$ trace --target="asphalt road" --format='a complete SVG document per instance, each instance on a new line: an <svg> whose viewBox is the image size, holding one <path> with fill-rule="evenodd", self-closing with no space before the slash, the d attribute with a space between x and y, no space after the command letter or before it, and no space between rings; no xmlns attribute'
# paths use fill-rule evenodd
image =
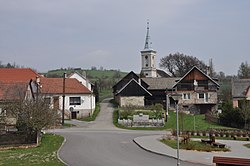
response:
<svg viewBox="0 0 250 166"><path fill-rule="evenodd" d="M164 132L150 131L131 131L119 129L115 128L112 123L112 106L107 102L101 103L101 112L99 116L95 122L89 123L83 122L81 126L78 123L78 127L58 130L53 131L63 136L66 138L66 142L59 152L59 155L61 159L71 166L172 166L176 165L176 159L164 156L154 154L146 151L137 146L133 141L134 138L141 136L153 134L161 134ZM200 164L181 162L181 165L186 166L199 166Z"/></svg>

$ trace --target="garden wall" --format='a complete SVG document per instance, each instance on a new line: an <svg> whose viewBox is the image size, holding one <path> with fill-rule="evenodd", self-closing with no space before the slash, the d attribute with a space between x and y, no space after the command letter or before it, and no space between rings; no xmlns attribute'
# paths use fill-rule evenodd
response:
<svg viewBox="0 0 250 166"><path fill-rule="evenodd" d="M36 143L36 133L32 133L31 135L26 134L28 133L20 132L8 132L4 134L1 134L0 137L0 145L12 145L23 144L27 144Z"/></svg>

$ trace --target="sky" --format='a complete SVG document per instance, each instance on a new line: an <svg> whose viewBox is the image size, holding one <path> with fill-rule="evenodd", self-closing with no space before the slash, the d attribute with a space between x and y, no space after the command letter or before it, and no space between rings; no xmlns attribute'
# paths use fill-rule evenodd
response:
<svg viewBox="0 0 250 166"><path fill-rule="evenodd" d="M236 75L241 63L246 61L250 62L250 0L104 0L0 0L0 61L4 64L9 62L35 69L39 72L43 72L59 68L66 68L70 67L87 69L93 66L98 68L102 67L106 69L118 69L122 71L133 71L139 73L141 68L141 57L140 52L144 47L146 33L147 19L150 23L150 35L153 49L157 51L157 65L162 57L178 52L187 55L194 56L208 64L211 58L213 61L214 67L217 72L221 71L229 75Z"/></svg>

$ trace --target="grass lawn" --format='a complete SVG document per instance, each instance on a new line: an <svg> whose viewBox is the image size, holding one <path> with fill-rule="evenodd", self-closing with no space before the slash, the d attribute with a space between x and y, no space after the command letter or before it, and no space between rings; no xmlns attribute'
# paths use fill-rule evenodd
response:
<svg viewBox="0 0 250 166"><path fill-rule="evenodd" d="M180 149L193 150L209 152L214 151L231 151L227 148L219 148L211 146L211 145L196 141L189 141L189 143L188 144L184 144L180 143L179 146L180 144ZM172 148L177 149L177 144L176 140L161 140L161 142Z"/></svg>
<svg viewBox="0 0 250 166"><path fill-rule="evenodd" d="M250 148L250 144L246 144L243 146L247 146L245 147Z"/></svg>
<svg viewBox="0 0 250 166"><path fill-rule="evenodd" d="M79 120L90 122L90 121L94 121L99 113L100 111L100 104L98 104L100 103L96 104L96 107L94 112L92 116L90 117L86 117L82 119Z"/></svg>
<svg viewBox="0 0 250 166"><path fill-rule="evenodd" d="M179 127L180 131L185 130L194 130L194 123L195 125L195 130L206 130L210 128L227 128L227 127L219 125L214 123L210 123L206 121L205 120L205 115L195 115L195 117L192 115L183 114L179 114ZM166 125L166 129L176 129L176 113L172 111L169 111L169 116L168 121Z"/></svg>
<svg viewBox="0 0 250 166"><path fill-rule="evenodd" d="M64 164L60 162L57 158L57 151L60 147L64 139L62 136L55 135L51 134L44 134L42 138L42 142L40 146L34 148L22 149L18 149L4 150L0 151L0 165L3 166L10 166L21 165L26 166L30 165L43 166L63 166Z"/></svg>
<svg viewBox="0 0 250 166"><path fill-rule="evenodd" d="M112 89L103 89L99 91L99 101L102 101L104 99L113 97Z"/></svg>
<svg viewBox="0 0 250 166"><path fill-rule="evenodd" d="M66 123L65 122L63 126L66 127L73 127L77 125Z"/></svg>

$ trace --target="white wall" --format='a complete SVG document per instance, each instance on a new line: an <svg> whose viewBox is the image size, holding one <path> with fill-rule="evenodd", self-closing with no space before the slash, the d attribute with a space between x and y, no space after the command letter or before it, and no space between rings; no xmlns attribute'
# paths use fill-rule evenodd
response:
<svg viewBox="0 0 250 166"><path fill-rule="evenodd" d="M74 78L78 80L80 82L91 91L92 91L91 86L91 85L90 81L86 78L85 79L78 74L77 73L73 73L70 77L70 78Z"/></svg>
<svg viewBox="0 0 250 166"><path fill-rule="evenodd" d="M93 114L93 113L95 109L95 99L94 95L90 94L65 94L65 111L66 113L65 118L69 118L68 116L70 113L70 107L74 108L74 111L79 111L78 115L77 113L77 118L80 118L85 117L90 115L88 114ZM81 99L81 105L70 105L70 97L80 97ZM63 98L61 94L59 95L54 95L55 96L59 96L59 109L62 110L63 106ZM53 95L48 96L45 97L51 97L51 103L53 106Z"/></svg>

